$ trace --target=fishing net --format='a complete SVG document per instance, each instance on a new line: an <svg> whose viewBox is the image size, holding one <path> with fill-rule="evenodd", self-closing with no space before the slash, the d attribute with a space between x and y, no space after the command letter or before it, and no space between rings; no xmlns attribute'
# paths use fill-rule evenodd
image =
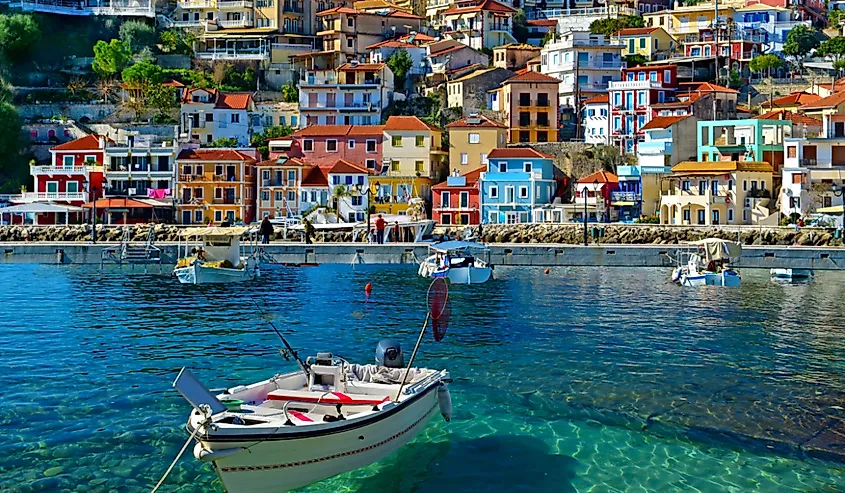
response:
<svg viewBox="0 0 845 493"><path fill-rule="evenodd" d="M444 278L437 278L432 281L429 287L427 299L434 335L435 341L441 341L445 336L451 313L451 306L448 297L448 286Z"/></svg>

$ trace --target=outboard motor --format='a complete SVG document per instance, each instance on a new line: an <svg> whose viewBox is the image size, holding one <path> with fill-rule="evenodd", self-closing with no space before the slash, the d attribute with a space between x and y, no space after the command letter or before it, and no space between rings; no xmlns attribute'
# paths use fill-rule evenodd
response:
<svg viewBox="0 0 845 493"><path fill-rule="evenodd" d="M375 355L376 365L383 366L390 368L404 368L405 366L401 345L396 340L388 339L384 339L379 342L375 351Z"/></svg>

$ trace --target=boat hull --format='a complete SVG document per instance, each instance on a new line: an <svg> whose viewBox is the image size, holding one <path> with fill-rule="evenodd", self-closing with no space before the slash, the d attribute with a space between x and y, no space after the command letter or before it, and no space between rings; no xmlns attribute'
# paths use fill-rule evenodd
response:
<svg viewBox="0 0 845 493"><path fill-rule="evenodd" d="M403 405L394 412L366 424L355 424L350 419L350 426L337 428L318 436L288 437L271 437L263 441L253 438L242 441L210 442L200 441L200 448L214 452L236 449L243 449L231 453L214 462L214 467L225 489L230 493L254 493L272 491L285 491L302 487L315 482L374 463L401 447L419 433L439 410L438 391L439 384L435 383L414 400Z"/></svg>
<svg viewBox="0 0 845 493"><path fill-rule="evenodd" d="M256 279L259 275L259 271L255 260L250 258L246 262L246 266L242 269L214 267L206 267L198 263L185 267L175 268L174 273L181 284L201 284L224 283L240 282Z"/></svg>
<svg viewBox="0 0 845 493"><path fill-rule="evenodd" d="M723 271L718 273L711 272L707 272L692 274L681 273L679 276L679 283L683 286L724 286L735 287L740 286L741 276L734 271Z"/></svg>
<svg viewBox="0 0 845 493"><path fill-rule="evenodd" d="M454 268L450 268L448 271L448 277L450 282L458 284L478 284L486 282L490 279L492 272L492 268L488 267L482 267L468 266L470 267Z"/></svg>
<svg viewBox="0 0 845 493"><path fill-rule="evenodd" d="M815 273L809 269L787 269L777 268L770 271L771 276L776 279L791 280L805 280L811 278Z"/></svg>

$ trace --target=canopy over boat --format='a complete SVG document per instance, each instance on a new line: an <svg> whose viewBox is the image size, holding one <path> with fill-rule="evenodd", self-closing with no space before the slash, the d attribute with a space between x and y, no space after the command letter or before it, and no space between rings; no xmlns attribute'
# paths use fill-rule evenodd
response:
<svg viewBox="0 0 845 493"><path fill-rule="evenodd" d="M203 227L187 228L180 231L180 236L197 236L201 237L210 236L236 236L238 237L249 231L250 228L241 226L236 226L234 227Z"/></svg>
<svg viewBox="0 0 845 493"><path fill-rule="evenodd" d="M452 241L447 241L431 245L429 249L439 252L449 253L452 252L462 252L470 250L477 250L486 251L490 249L486 245L479 243L454 240Z"/></svg>
<svg viewBox="0 0 845 493"><path fill-rule="evenodd" d="M730 260L732 258L739 258L742 253L742 246L739 242L734 242L717 238L708 238L691 243L704 247L706 259L708 261Z"/></svg>

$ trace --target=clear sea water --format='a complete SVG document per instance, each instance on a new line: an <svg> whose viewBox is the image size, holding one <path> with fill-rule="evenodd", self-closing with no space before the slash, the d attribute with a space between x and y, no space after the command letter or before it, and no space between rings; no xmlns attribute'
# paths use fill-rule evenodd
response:
<svg viewBox="0 0 845 493"><path fill-rule="evenodd" d="M452 322L445 341L437 344L427 335L418 360L421 365L450 368L455 417L448 425L438 417L412 443L377 464L307 487L308 492L577 492L845 492L845 462L805 455L800 451L845 451L845 393L845 316L842 275L820 273L812 285L776 285L765 272L745 271L742 288L679 288L669 283L667 269L551 269L499 268L490 284L452 287ZM0 267L0 285L4 286L0 312L0 373L5 381L0 401L0 490L7 492L53 491L149 491L187 438L183 427L190 407L169 386L181 366L188 366L212 388L247 383L295 368L280 358L276 339L251 301L264 300L304 355L327 349L350 360L369 362L380 337L399 337L408 353L423 319L426 284L411 267L373 266L269 267L256 285L185 288L169 277L70 267L4 265ZM195 492L222 491L213 471L187 454L169 477L164 491ZM368 300L363 291L367 281L375 288Z"/></svg>

